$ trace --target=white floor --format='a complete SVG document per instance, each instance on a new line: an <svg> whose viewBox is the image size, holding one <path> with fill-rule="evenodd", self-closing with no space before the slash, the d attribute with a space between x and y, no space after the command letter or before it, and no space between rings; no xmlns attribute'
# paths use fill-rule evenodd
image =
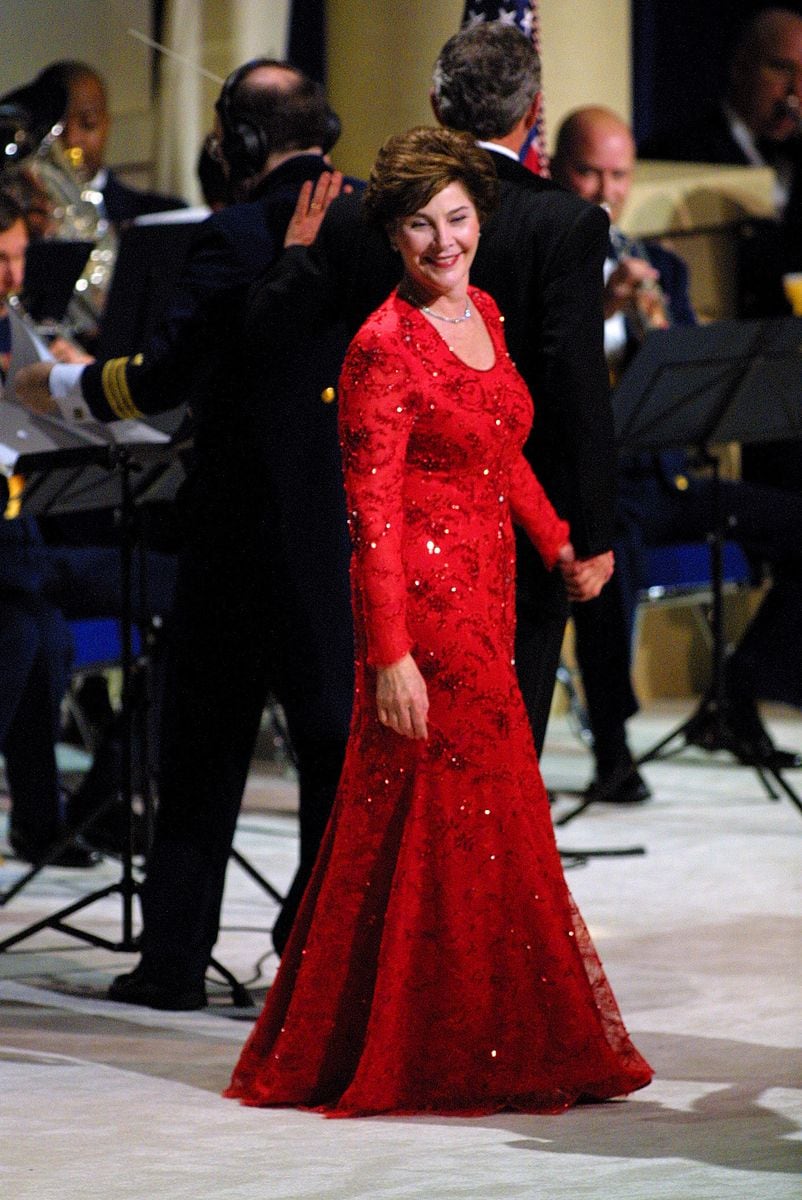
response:
<svg viewBox="0 0 802 1200"><path fill-rule="evenodd" d="M92 946L49 928L0 954L0 1195L9 1200L182 1199L337 1200L393 1198L497 1200L580 1200L599 1197L614 1200L778 1200L802 1195L802 1064L800 1060L800 861L802 814L789 799L769 800L754 772L732 766L723 756L690 755L644 768L656 794L649 804L633 809L596 805L558 833L563 850L644 847L643 856L594 858L568 870L568 880L597 942L631 1032L657 1071L653 1085L624 1102L579 1108L559 1117L507 1116L472 1119L383 1119L336 1121L290 1111L245 1109L219 1098L253 1014L232 1009L226 991L214 985L210 1010L193 1014L164 1014L109 1004L101 998L111 977L136 957ZM275 968L268 935L275 909L238 866L231 866L218 957L262 998ZM254 773L236 845L277 887L286 884L294 865L293 787ZM90 872L46 871L0 911L0 939L120 878L118 864L109 859ZM588 775L589 759L563 722L553 724L543 766L550 788L580 786ZM120 897L115 894L91 904L74 918L75 924L118 941L123 924ZM646 747L681 713L637 717L631 728L637 747ZM778 714L771 725L779 743L802 748L802 722ZM0 888L7 889L22 871L10 859L0 867ZM554 808L557 819L570 805L562 798ZM787 777L802 792L802 771Z"/></svg>

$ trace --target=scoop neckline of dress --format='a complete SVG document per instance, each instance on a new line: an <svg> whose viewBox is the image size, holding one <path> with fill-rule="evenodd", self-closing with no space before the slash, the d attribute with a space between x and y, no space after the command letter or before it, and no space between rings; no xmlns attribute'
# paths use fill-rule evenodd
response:
<svg viewBox="0 0 802 1200"><path fill-rule="evenodd" d="M417 314L423 324L438 341L444 345L448 354L466 369L481 374L486 374L492 371L497 367L499 359L498 351L494 337L490 330L490 326L475 299L475 290L472 286L468 292L469 298L480 313L489 334L494 353L494 360L491 366L487 368L476 367L466 362L459 356L422 312L420 308L400 294L397 287L395 294L397 298L413 312Z"/></svg>

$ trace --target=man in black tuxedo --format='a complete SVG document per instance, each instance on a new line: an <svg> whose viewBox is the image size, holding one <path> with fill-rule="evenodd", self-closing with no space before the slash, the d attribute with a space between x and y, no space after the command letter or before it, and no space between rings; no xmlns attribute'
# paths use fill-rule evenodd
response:
<svg viewBox="0 0 802 1200"><path fill-rule="evenodd" d="M472 132L491 155L501 181L499 210L484 224L471 280L494 296L504 315L508 347L535 400L535 425L526 452L551 501L571 525L571 536L578 558L568 585L580 595L595 594L610 574L614 492L614 453L607 370L602 346L602 269L609 225L603 212L529 172L517 156L536 118L540 101L540 63L530 41L515 28L496 22L462 30L445 44L435 67L432 101L436 116L444 125ZM343 319L352 334L400 280L401 268L384 232L364 222L358 195L336 198L319 227L319 213L298 210L290 231L290 248L251 292L247 313L248 345L271 349L296 337L298 329ZM566 589L558 572L548 574L530 543L523 537L518 544L517 668L538 751L542 748L567 614ZM303 870L296 879L273 938L279 948L306 879Z"/></svg>
<svg viewBox="0 0 802 1200"><path fill-rule="evenodd" d="M599 598L574 608L577 656L585 687L598 773L589 795L613 802L638 802L649 798L649 788L634 766L626 740L625 720L638 709L629 676L629 653L638 590L642 586L647 546L702 540L714 524L713 482L695 472L685 451L621 455L615 537L616 573ZM802 509L798 499L777 489L724 480L720 495L729 536L773 563L774 586L727 665L728 736L715 742L710 729L700 729L699 743L709 749L732 749L747 763L777 768L802 765L801 756L775 747L758 714L756 699L774 699L798 706L802 701L802 663L797 649L802 631L798 597L802 576ZM650 329L697 323L688 292L688 270L683 260L655 242L633 242L617 226L632 187L635 161L635 143L628 125L609 109L588 107L574 111L559 128L552 168L556 179L585 199L607 207L611 220L611 237L605 267L605 348L614 374L624 371Z"/></svg>
<svg viewBox="0 0 802 1200"><path fill-rule="evenodd" d="M339 777L352 705L353 651L348 575L349 549L334 406L326 389L339 370L348 343L338 323L302 336L251 364L241 316L245 290L278 254L301 187L331 170L324 156L338 124L319 86L288 64L256 59L230 75L220 94L215 147L227 173L231 203L199 226L163 321L141 354L80 368L60 364L49 370L38 365L17 376L18 394L40 411L54 404L41 376L55 393L82 402L102 420L152 413L188 400L194 422L193 462L177 503L182 531L171 662L168 666L156 829L142 899L144 923L141 964L112 983L110 999L165 1009L193 1009L206 1004L204 977L217 935L226 868L264 703L271 692L283 705L299 769L302 861L314 858Z"/></svg>
<svg viewBox="0 0 802 1200"><path fill-rule="evenodd" d="M739 307L741 316L773 315L789 311L780 285L783 272L802 269L802 15L789 9L771 8L761 11L745 25L736 42L730 59L726 92L720 101L703 105L696 120L654 135L639 145L639 156L645 158L772 167L776 174L774 193L775 221L746 221L739 242Z"/></svg>

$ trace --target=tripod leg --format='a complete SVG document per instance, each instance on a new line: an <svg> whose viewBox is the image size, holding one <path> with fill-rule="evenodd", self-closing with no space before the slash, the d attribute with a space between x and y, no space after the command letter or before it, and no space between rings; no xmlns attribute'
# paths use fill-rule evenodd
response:
<svg viewBox="0 0 802 1200"><path fill-rule="evenodd" d="M233 846L229 856L269 895L280 905L284 903L285 897L266 879L258 872L251 862L247 859L238 851Z"/></svg>
<svg viewBox="0 0 802 1200"><path fill-rule="evenodd" d="M754 768L770 800L777 801L782 797L772 785L769 774L774 774L771 770L757 764Z"/></svg>
<svg viewBox="0 0 802 1200"><path fill-rule="evenodd" d="M69 933L84 940L113 949L130 949L134 946L116 944L64 926L63 919L86 907L95 901L120 891L120 885L115 883L89 895L28 926L0 942L0 953L23 941L46 928L56 928Z"/></svg>
<svg viewBox="0 0 802 1200"><path fill-rule="evenodd" d="M780 787L787 797L799 810L802 814L802 800L787 781L784 778L780 772L773 768L764 768L760 770L761 778L763 773L767 774ZM772 799L776 798L779 799L779 796L772 796Z"/></svg>
<svg viewBox="0 0 802 1200"><path fill-rule="evenodd" d="M238 981L234 975L215 958L210 958L210 965L230 987L233 1007L244 1008L253 1007L253 1000L246 988Z"/></svg>
<svg viewBox="0 0 802 1200"><path fill-rule="evenodd" d="M695 714L673 730L635 760L635 765L638 766L661 757L668 758L680 753L689 743L689 735L698 719L698 710ZM664 749L677 738L684 739L677 747L663 754Z"/></svg>

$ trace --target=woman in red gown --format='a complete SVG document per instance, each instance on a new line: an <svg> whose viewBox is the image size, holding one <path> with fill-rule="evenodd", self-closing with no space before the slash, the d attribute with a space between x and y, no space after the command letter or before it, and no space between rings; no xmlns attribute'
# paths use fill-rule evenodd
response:
<svg viewBox="0 0 802 1200"><path fill-rule="evenodd" d="M544 788L514 670L514 521L522 525L550 568L561 562L570 580L572 554L567 532L521 454L534 414L531 400L506 351L501 318L492 298L468 285L481 219L493 206L496 184L491 160L466 134L419 128L389 141L379 155L364 202L401 254L405 274L399 287L362 327L350 347L340 382L341 436L354 551L352 575L357 647L357 684L350 740L338 796L318 861L266 1005L242 1052L227 1094L248 1104L310 1106L333 1116L426 1113L462 1115L501 1111L556 1112L576 1102L621 1096L649 1083L652 1071L630 1041L598 958L565 883Z"/></svg>

